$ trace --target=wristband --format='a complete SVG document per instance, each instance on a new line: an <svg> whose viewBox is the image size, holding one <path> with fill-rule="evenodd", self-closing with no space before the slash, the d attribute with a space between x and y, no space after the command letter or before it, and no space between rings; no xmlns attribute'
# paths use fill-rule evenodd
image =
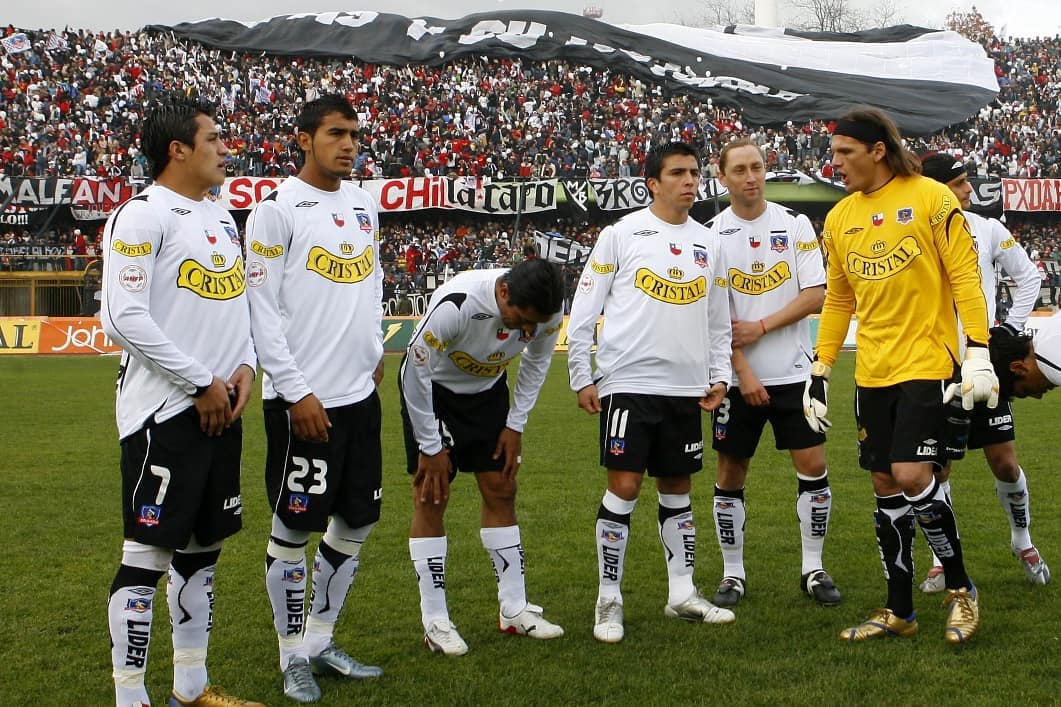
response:
<svg viewBox="0 0 1061 707"><path fill-rule="evenodd" d="M763 335L767 333L767 327L766 327L763 319L760 319L759 321L762 331Z"/></svg>

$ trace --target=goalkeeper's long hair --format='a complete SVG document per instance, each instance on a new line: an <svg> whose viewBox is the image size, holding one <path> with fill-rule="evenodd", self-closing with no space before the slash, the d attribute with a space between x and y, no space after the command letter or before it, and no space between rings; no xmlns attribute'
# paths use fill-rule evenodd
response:
<svg viewBox="0 0 1061 707"><path fill-rule="evenodd" d="M995 327L990 330L989 350L991 362L999 381L999 390L1000 396L1006 399L1011 399L1016 378L1014 373L1010 368L1010 364L1015 361L1024 359L1030 353L1032 345L1032 335L1024 333L1014 333L1003 327Z"/></svg>

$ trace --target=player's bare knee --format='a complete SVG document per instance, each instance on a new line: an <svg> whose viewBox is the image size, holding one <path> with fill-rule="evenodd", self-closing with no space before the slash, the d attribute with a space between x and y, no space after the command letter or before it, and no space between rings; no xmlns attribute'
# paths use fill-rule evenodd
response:
<svg viewBox="0 0 1061 707"><path fill-rule="evenodd" d="M656 483L658 492L664 494L688 494L691 489L691 478L688 476L679 476L675 477L660 477L656 479Z"/></svg>
<svg viewBox="0 0 1061 707"><path fill-rule="evenodd" d="M628 501L632 501L638 498L643 477L641 473L609 470L608 477L608 490L615 495L624 500Z"/></svg>
<svg viewBox="0 0 1061 707"><path fill-rule="evenodd" d="M749 467L749 460L722 454L719 454L716 476L716 487L725 490L738 490L744 487Z"/></svg>

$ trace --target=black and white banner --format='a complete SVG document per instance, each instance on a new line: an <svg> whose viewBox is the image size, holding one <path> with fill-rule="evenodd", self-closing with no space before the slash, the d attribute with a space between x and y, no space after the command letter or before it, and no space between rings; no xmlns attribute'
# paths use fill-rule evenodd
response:
<svg viewBox="0 0 1061 707"><path fill-rule="evenodd" d="M484 12L455 19L404 16L366 11L291 14L253 23L215 18L173 25L148 25L147 30L165 32L221 49L284 55L354 57L365 62L401 66L412 64L442 64L464 56L519 57L535 60L563 59L627 73L667 89L740 106L745 119L754 125L833 118L855 103L869 103L889 110L907 133L926 134L969 118L999 92L993 64L981 46L953 32L930 30L907 25L855 33L800 33L788 30L747 26L697 28L671 24L618 26L572 14L537 10Z"/></svg>
<svg viewBox="0 0 1061 707"><path fill-rule="evenodd" d="M565 238L558 233L550 232L532 231L541 258L556 263L582 267L592 250L592 246L582 244L570 239Z"/></svg>

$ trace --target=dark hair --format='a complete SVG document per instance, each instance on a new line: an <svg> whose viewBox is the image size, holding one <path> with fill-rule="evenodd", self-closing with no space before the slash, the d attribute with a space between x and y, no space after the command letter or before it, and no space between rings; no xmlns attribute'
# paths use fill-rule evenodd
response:
<svg viewBox="0 0 1061 707"><path fill-rule="evenodd" d="M320 126L325 116L331 113L339 113L343 118L356 120L359 115L344 96L337 94L327 94L305 104L296 120L296 127L298 132L305 132L312 136Z"/></svg>
<svg viewBox="0 0 1061 707"><path fill-rule="evenodd" d="M758 152L765 165L765 156L761 147L749 138L740 138L729 142L721 149L718 166L721 173L725 173L725 166L729 152L734 149L747 146L754 147Z"/></svg>
<svg viewBox="0 0 1061 707"><path fill-rule="evenodd" d="M198 125L196 120L199 115L204 115L211 119L215 118L215 107L208 102L190 99L180 92L163 95L149 111L145 118L141 135L143 152L151 166L151 177L156 180L169 164L169 145L175 140L194 148Z"/></svg>
<svg viewBox="0 0 1061 707"><path fill-rule="evenodd" d="M561 271L557 266L543 259L536 258L522 261L511 268L503 277L508 289L508 305L522 308L533 307L540 315L552 315L562 310L564 289Z"/></svg>
<svg viewBox="0 0 1061 707"><path fill-rule="evenodd" d="M672 155L685 155L695 157L699 169L700 162L697 150L690 144L678 141L674 141L651 149L645 159L643 169L643 176L646 180L651 178L660 179L662 167L665 158Z"/></svg>
<svg viewBox="0 0 1061 707"><path fill-rule="evenodd" d="M1008 328L1001 326L990 328L989 351L991 362L999 382L999 392L1001 397L1008 399L1012 397L1016 376L1009 366L1012 362L1024 359L1030 353L1032 344L1032 335L1024 333L1014 333Z"/></svg>
<svg viewBox="0 0 1061 707"><path fill-rule="evenodd" d="M878 139L873 141L859 140L871 150L876 141L883 142L886 149L885 160L893 173L899 176L910 176L921 173L921 163L917 156L903 146L900 132L894 121L882 110L873 106L859 105L847 111L840 120L861 124L879 135Z"/></svg>

